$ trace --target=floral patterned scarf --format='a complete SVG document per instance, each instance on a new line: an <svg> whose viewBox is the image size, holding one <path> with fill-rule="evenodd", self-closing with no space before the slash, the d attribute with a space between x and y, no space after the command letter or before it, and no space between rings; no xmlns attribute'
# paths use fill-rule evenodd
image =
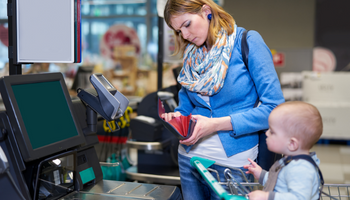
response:
<svg viewBox="0 0 350 200"><path fill-rule="evenodd" d="M184 53L183 62L183 67L177 79L177 80L182 86L191 91L199 93L203 95L207 95L211 96L219 92L224 85L225 80L227 71L233 48L236 35L237 26L235 24L234 28L234 32L230 35L226 34L228 33L222 29L219 33L219 36L209 52L205 46L198 47L194 44L189 44L186 48Z"/></svg>

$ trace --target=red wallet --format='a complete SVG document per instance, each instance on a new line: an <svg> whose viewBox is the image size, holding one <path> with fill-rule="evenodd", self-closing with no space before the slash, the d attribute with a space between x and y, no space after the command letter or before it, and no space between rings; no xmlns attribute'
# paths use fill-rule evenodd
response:
<svg viewBox="0 0 350 200"><path fill-rule="evenodd" d="M176 117L171 120L167 122L160 116L165 113L165 110L162 102L158 97L158 114L164 126L180 140L183 140L189 138L192 134L193 131L196 124L196 121L192 119L192 115L184 116L182 115L178 117Z"/></svg>

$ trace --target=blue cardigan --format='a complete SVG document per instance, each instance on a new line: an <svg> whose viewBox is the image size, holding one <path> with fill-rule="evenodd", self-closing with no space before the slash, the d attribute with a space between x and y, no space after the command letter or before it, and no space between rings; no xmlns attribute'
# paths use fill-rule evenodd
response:
<svg viewBox="0 0 350 200"><path fill-rule="evenodd" d="M249 49L249 54L248 58L249 66L249 72L242 59L241 48L241 40L244 29L238 26L234 47L230 61L224 85L220 92L210 97L210 106L207 105L204 100L195 93L183 88L179 92L179 105L175 110L186 116L192 113L192 115L200 115L214 118L230 116L233 131L218 131L219 138L228 157L247 150L258 144L258 136L257 131L264 129L268 129L268 117L271 111L278 105L284 102L284 98L281 89L280 83L273 64L271 52L258 32L254 31L249 31L247 38ZM253 108L258 97L262 104L258 108ZM183 145L188 153L192 147Z"/></svg>

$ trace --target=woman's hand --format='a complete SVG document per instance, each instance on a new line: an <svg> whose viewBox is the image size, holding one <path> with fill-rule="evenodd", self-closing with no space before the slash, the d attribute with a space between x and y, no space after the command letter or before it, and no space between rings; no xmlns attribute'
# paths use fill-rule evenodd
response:
<svg viewBox="0 0 350 200"><path fill-rule="evenodd" d="M249 174L253 174L254 178L258 180L259 180L262 170L262 168L255 162L249 158L248 157L248 161L252 164L242 166L246 169L247 169L249 170L245 173Z"/></svg>
<svg viewBox="0 0 350 200"><path fill-rule="evenodd" d="M170 113L165 113L160 116L164 119L162 120L166 120L164 121L168 122L174 118L177 117L181 116L181 113L179 112L168 112Z"/></svg>
<svg viewBox="0 0 350 200"><path fill-rule="evenodd" d="M210 118L199 115L192 115L192 118L197 121L193 132L191 137L185 140L180 140L180 143L188 146L196 144L198 140L215 132L219 130L216 128L220 127L220 123L224 121L222 121L218 120L221 118Z"/></svg>

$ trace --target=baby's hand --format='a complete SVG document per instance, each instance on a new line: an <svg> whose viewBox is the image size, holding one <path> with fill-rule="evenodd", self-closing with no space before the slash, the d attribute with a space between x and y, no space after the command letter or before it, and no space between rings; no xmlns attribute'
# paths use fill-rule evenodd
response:
<svg viewBox="0 0 350 200"><path fill-rule="evenodd" d="M252 160L248 158L248 161L252 164L242 166L246 169L247 169L249 170L245 173L250 174L254 174L252 175L256 178L255 179L259 180L261 172L262 172L262 168L255 162Z"/></svg>
<svg viewBox="0 0 350 200"><path fill-rule="evenodd" d="M254 191L248 194L249 200L267 200L268 198L269 193L264 191L259 190L255 190L257 191Z"/></svg>

